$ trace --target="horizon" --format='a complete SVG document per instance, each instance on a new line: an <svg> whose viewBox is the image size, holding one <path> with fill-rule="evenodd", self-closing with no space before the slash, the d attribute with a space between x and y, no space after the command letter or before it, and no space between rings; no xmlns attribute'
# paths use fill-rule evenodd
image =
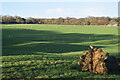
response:
<svg viewBox="0 0 120 80"><path fill-rule="evenodd" d="M27 19L29 18L33 18L44 19L56 19L61 18L66 19L68 17L58 17L54 18L50 17L52 18L49 18L45 17L47 18L41 17L43 18L39 17L24 17L18 16L19 17ZM92 16L80 17L76 18L77 17L71 17L67 16L70 18L75 18L75 19L86 18L93 17L97 18L97 16ZM106 17L113 18L117 18L119 17L115 17L103 16L98 16L101 17ZM12 15L1 15L4 16L10 16ZM16 15L14 16L11 17L14 17L18 15Z"/></svg>
<svg viewBox="0 0 120 80"><path fill-rule="evenodd" d="M107 17L114 18L118 17L118 3L116 2L3 2L2 5L2 10L1 12L3 15L18 16L25 18L31 17L36 18L57 18L61 17L64 18L68 17L81 18L85 18L89 16L98 17Z"/></svg>

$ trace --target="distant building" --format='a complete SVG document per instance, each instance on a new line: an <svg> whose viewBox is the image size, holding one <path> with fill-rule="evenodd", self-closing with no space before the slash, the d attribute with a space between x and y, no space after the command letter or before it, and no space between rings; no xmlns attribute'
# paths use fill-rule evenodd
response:
<svg viewBox="0 0 120 80"><path fill-rule="evenodd" d="M106 26L119 26L118 23L118 22L113 21L112 19L109 24Z"/></svg>
<svg viewBox="0 0 120 80"><path fill-rule="evenodd" d="M38 24L42 24L42 22L38 22Z"/></svg>

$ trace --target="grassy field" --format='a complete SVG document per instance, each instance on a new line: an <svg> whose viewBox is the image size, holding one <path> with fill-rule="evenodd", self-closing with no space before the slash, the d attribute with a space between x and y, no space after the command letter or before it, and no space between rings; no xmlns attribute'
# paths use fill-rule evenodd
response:
<svg viewBox="0 0 120 80"><path fill-rule="evenodd" d="M90 45L97 46L104 49L105 52L109 52L111 56L112 55L116 57L120 57L118 54L118 27L97 26L89 26L69 25L53 25L33 24L8 24L2 26L2 30L3 34L2 33L3 47L2 62L3 78L29 78L33 79L44 78L120 78L120 74L110 71L108 72L111 74L107 75L93 74L89 72L81 72L79 66L77 66L78 58L83 52L84 51L88 50L88 46Z"/></svg>

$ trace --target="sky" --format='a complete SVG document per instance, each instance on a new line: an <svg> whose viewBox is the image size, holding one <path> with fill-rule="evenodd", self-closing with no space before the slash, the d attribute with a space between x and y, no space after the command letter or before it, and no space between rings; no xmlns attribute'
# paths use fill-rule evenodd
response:
<svg viewBox="0 0 120 80"><path fill-rule="evenodd" d="M0 2L118 2L120 0L0 0Z"/></svg>
<svg viewBox="0 0 120 80"><path fill-rule="evenodd" d="M34 2L31 2L34 0L32 0L28 2L21 2L23 1L19 2L12 1L7 2L7 1L2 2L2 10L0 10L0 13L2 13L2 15L19 16L27 18L26 17L44 18L53 18L64 17L62 18L68 17L72 17L81 18L89 16L102 17L100 16L113 17L118 17L118 2L114 0L115 1L111 0L106 0L106 2L101 1L97 1L93 0L90 2L91 1L72 2L68 1L64 2L56 2L58 1L50 2L48 0L48 2L45 0L47 2L39 2L41 1L37 2L38 1Z"/></svg>

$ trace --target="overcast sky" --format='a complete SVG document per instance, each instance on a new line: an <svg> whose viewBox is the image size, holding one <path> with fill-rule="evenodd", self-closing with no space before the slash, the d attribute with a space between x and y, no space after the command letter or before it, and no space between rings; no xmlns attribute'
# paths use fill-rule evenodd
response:
<svg viewBox="0 0 120 80"><path fill-rule="evenodd" d="M103 16L114 17L118 17L118 1L116 0L105 0L104 2L101 0L99 1L91 0L91 3L90 0L78 1L78 2L75 0L77 2L69 2L71 1L62 2L56 1L54 0L54 2L50 2L51 0L50 1L46 0L44 0L44 2L40 1L42 2L35 0L29 0L29 2L15 2L14 0L10 0L8 2L4 0L4 2L2 4L2 10L1 10L3 15L8 15L26 17L33 17L46 18L50 18L67 17L75 17L77 18L91 16ZM10 1L14 1L12 2L10 2Z"/></svg>

